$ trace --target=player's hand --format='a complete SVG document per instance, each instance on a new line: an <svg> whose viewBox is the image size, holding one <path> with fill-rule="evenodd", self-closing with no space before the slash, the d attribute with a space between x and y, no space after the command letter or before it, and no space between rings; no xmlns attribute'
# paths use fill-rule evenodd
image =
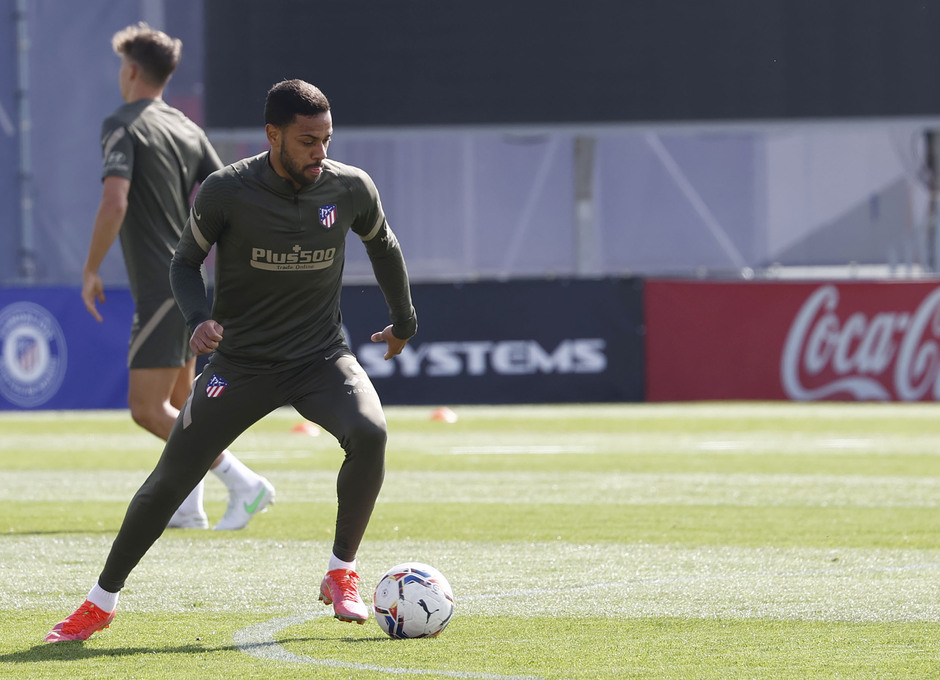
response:
<svg viewBox="0 0 940 680"><path fill-rule="evenodd" d="M190 346L193 352L197 355L209 353L218 348L223 336L223 327L214 320L208 320L199 324L196 328L190 340Z"/></svg>
<svg viewBox="0 0 940 680"><path fill-rule="evenodd" d="M373 333L370 339L374 342L387 342L387 351L384 357L387 361L401 353L408 341L397 338L392 331L392 325L389 325L380 332Z"/></svg>
<svg viewBox="0 0 940 680"><path fill-rule="evenodd" d="M98 322L102 322L103 320L96 307L96 301L104 304L105 298L102 280L97 272L87 271L83 271L83 282L81 295L87 310Z"/></svg>

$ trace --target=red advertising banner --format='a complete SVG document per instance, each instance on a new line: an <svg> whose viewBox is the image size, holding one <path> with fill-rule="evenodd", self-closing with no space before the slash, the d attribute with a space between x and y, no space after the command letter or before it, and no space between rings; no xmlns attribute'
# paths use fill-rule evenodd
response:
<svg viewBox="0 0 940 680"><path fill-rule="evenodd" d="M646 326L646 400L655 401L742 399L872 401L940 401L940 281L912 282L719 282L648 280L645 285L644 299Z"/></svg>

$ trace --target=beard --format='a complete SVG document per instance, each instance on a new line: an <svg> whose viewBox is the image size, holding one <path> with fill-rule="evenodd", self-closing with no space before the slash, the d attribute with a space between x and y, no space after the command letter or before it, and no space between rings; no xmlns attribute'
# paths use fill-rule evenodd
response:
<svg viewBox="0 0 940 680"><path fill-rule="evenodd" d="M278 159L284 169L295 183L302 187L308 186L316 182L319 178L319 175L311 178L304 173L305 168L310 166L302 166L295 162L293 158L287 154L283 148L279 152Z"/></svg>

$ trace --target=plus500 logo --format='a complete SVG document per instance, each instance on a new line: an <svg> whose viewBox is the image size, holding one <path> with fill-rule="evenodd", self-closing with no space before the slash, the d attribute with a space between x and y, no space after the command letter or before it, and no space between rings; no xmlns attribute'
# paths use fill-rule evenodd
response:
<svg viewBox="0 0 940 680"><path fill-rule="evenodd" d="M483 341L461 342L434 342L415 345L408 344L393 361L385 361L385 343L359 346L356 353L360 363L371 377L377 378L393 376L397 369L404 377L430 376L434 377L481 376L491 373L501 375L529 375L539 373L601 373L607 369L604 338L566 339L550 351L534 340Z"/></svg>

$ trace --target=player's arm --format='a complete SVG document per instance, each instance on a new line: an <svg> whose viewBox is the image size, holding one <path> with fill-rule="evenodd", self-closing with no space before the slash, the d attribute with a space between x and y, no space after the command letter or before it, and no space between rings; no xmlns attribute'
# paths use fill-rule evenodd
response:
<svg viewBox="0 0 940 680"><path fill-rule="evenodd" d="M211 314L208 303L207 294L201 268L202 260L197 261L189 259L177 250L171 261L170 270L170 283L176 301L192 333L189 346L198 355L215 351L222 339L222 326L210 318Z"/></svg>
<svg viewBox="0 0 940 680"><path fill-rule="evenodd" d="M360 237L364 244L378 284L385 298L392 324L371 336L372 342L386 342L388 349L385 355L386 361L400 353L409 339L416 333L417 327L416 313L412 303L407 269L398 240L387 223L378 193L372 180L365 172L358 178L361 182L355 195L357 200L357 215L352 228Z"/></svg>
<svg viewBox="0 0 940 680"><path fill-rule="evenodd" d="M201 183L212 173L222 168L223 164L216 150L206 136L202 134L201 139L201 143L203 151L197 174L197 181Z"/></svg>
<svg viewBox="0 0 940 680"><path fill-rule="evenodd" d="M200 187L170 265L170 283L173 294L191 332L190 347L198 355L216 350L222 339L223 327L212 319L202 272L202 266L224 224L224 214L215 207L219 205L217 184L209 180Z"/></svg>
<svg viewBox="0 0 940 680"><path fill-rule="evenodd" d="M364 242L376 279L385 298L396 337L407 340L415 334L417 327L416 314L412 303L408 272L399 242L389 226L385 223L374 237Z"/></svg>
<svg viewBox="0 0 940 680"><path fill-rule="evenodd" d="M407 269L399 243L391 229L383 219L383 224L375 234L364 242L377 281L386 301L392 323L381 331L373 334L371 338L373 342L386 342L389 347L384 359L390 359L401 352L409 339L416 333L417 327L416 313L412 303Z"/></svg>
<svg viewBox="0 0 940 680"><path fill-rule="evenodd" d="M119 234L128 206L128 196L130 188L130 180L119 176L108 176L103 179L102 193L93 228L92 236L83 270L82 298L88 311L100 323L102 318L96 307L96 302L105 302L102 280L98 272L101 264Z"/></svg>

